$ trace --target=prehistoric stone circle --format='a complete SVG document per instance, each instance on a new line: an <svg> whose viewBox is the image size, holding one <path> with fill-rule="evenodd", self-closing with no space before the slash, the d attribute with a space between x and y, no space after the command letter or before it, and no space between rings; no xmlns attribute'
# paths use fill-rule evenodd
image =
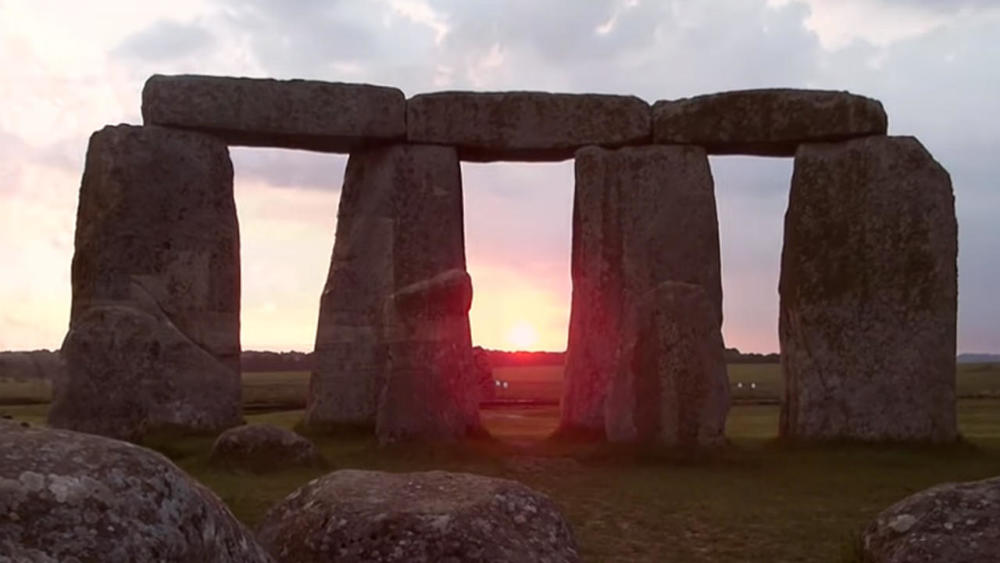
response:
<svg viewBox="0 0 1000 563"><path fill-rule="evenodd" d="M464 161L549 161L570 159L577 149L591 145L614 147L635 144L647 144L650 134L650 106L637 97L589 94L556 94L541 92L441 92L415 96L407 102L407 140L412 143L431 143L455 146Z"/></svg>
<svg viewBox="0 0 1000 563"><path fill-rule="evenodd" d="M748 154L768 156L794 156L798 144L837 141L871 135L885 135L887 127L887 117L879 101L845 92L791 89L760 89L727 92L677 100L656 102L653 107L653 142L659 144L689 144L702 146L711 154Z"/></svg>
<svg viewBox="0 0 1000 563"><path fill-rule="evenodd" d="M340 470L310 482L270 509L257 529L257 538L279 562L316 563L334 560L346 562L388 562L479 561L483 562L540 561L564 563L580 561L578 549L571 529L557 507L545 496L515 481L469 474L438 471L419 473L389 473L373 471Z"/></svg>
<svg viewBox="0 0 1000 563"><path fill-rule="evenodd" d="M216 495L187 475L162 455L131 444L70 431L28 428L0 419L0 561L103 561L121 563L136 561L266 563L274 561Z"/></svg>
<svg viewBox="0 0 1000 563"><path fill-rule="evenodd" d="M227 145L273 146L350 153L329 276L321 300L316 343L317 368L311 380L305 423L316 430L348 424L380 429L381 440L454 438L478 432L477 387L466 313L471 292L465 268L460 160L556 161L576 156L572 275L574 283L561 431L600 434L640 413L614 409L623 420L604 420L608 383L634 348L646 346L630 316L644 295L668 280L702 286L718 330L722 314L717 217L707 154L797 155L781 274L781 339L787 385L781 426L785 437L921 440L954 440L955 220L948 176L914 140L885 137L887 117L879 101L843 92L778 89L729 92L652 104L630 96L505 92L440 92L405 98L400 90L372 85L218 77L152 76L143 90L144 127L110 127L92 136L81 194L73 272L73 305L66 384L57 387L53 423L128 437L174 423L188 429L239 423L239 246ZM714 350L717 334L705 326L692 349ZM200 378L219 399L192 396ZM653 325L670 328L678 320L660 317ZM133 395L113 390L120 383L137 388ZM708 406L703 420L714 419L719 409ZM667 365L668 358L649 358L649 365ZM707 312L687 320L700 326Z"/></svg>
<svg viewBox="0 0 1000 563"><path fill-rule="evenodd" d="M249 424L232 428L224 432L216 439L209 456L209 464L233 471L248 471L256 473L266 473L294 467L324 468L328 466L319 451L311 441L285 428L267 424Z"/></svg>
<svg viewBox="0 0 1000 563"><path fill-rule="evenodd" d="M723 445L725 422L729 407L729 382L723 356L724 348L716 306L702 286L677 282L665 282L640 298L625 316L617 370L610 383L605 410L605 428L608 441L658 444L685 447Z"/></svg>
<svg viewBox="0 0 1000 563"><path fill-rule="evenodd" d="M675 145L638 147L609 150L593 147L580 150L576 156L576 186L573 215L572 270L573 290L560 432L604 435L605 397L609 381L618 368L618 355L626 330L623 319L643 295L665 281L676 280L704 286L713 309L711 315L717 325L721 325L721 285L718 228L713 183L706 154L700 147Z"/></svg>
<svg viewBox="0 0 1000 563"><path fill-rule="evenodd" d="M137 439L144 431L169 426L212 431L240 424L239 239L232 183L232 167L225 144L205 135L156 127L105 127L91 137L81 189L72 272L73 295L70 328L63 350L67 365L67 377L55 385L50 420L56 426Z"/></svg>
<svg viewBox="0 0 1000 563"><path fill-rule="evenodd" d="M780 435L794 439L833 439L947 441L956 439L955 364L957 289L957 229L950 176L913 137L871 137L834 144L802 145L796 157L785 227L780 283L779 332L786 389L780 424Z"/></svg>
<svg viewBox="0 0 1000 563"><path fill-rule="evenodd" d="M334 152L346 152L389 141L403 141L406 136L404 95L398 89L360 84L338 83L304 80L285 80L236 78L189 75L173 76L154 75L147 81L142 94L142 112L144 123L195 130L211 134L231 145L278 147Z"/></svg>
<svg viewBox="0 0 1000 563"><path fill-rule="evenodd" d="M861 537L863 560L875 563L905 563L921 561L977 563L994 563L1000 553L1000 476L980 481L937 485L903 499L880 513L864 531Z"/></svg>

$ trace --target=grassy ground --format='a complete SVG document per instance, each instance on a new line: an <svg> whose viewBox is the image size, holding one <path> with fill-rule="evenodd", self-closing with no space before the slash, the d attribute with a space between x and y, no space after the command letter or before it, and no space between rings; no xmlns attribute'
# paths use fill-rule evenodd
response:
<svg viewBox="0 0 1000 563"><path fill-rule="evenodd" d="M467 444L460 447L435 446L379 448L369 436L314 437L318 445L335 468L363 468L402 471L442 469L511 477L550 495L570 520L587 561L853 561L857 533L876 513L898 499L936 483L1000 476L1000 399L968 398L959 401L959 421L964 443L947 447L917 447L844 445L802 448L785 447L775 441L779 408L773 404L736 404L731 411L726 429L732 445L716 454L694 459L663 452L658 455L590 445L562 445L536 441L554 427L559 409L552 407L483 410L483 418L490 430L504 441ZM206 466L211 437L148 442L218 493L239 518L252 525L259 521L269 506L320 473L312 470L294 470L268 476L223 473ZM248 404L279 404L307 382L303 374L253 374L245 378ZM960 368L959 393L967 397L990 397L1000 386L1000 372L995 365L984 369ZM732 380L758 383L757 393L781 388L776 369L763 366L730 366ZM301 410L267 412L253 411L246 417L253 422L268 422L291 428L302 418ZM46 404L0 406L0 413L36 423L44 422ZM505 373L513 383L518 377L541 388L554 374ZM534 440L532 447L511 445Z"/></svg>

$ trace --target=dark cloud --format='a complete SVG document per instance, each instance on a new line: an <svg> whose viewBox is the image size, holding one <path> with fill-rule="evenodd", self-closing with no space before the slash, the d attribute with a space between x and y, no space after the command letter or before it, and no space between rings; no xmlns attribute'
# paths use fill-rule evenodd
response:
<svg viewBox="0 0 1000 563"><path fill-rule="evenodd" d="M184 23L168 20L161 20L140 31L127 37L112 51L112 55L123 58L134 58L150 62L161 62L183 58L194 54L211 47L214 41L212 34L202 25L195 23Z"/></svg>

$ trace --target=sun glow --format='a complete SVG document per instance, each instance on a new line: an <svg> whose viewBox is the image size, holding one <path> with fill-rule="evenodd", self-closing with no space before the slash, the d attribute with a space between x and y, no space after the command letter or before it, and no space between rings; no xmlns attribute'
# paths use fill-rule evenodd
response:
<svg viewBox="0 0 1000 563"><path fill-rule="evenodd" d="M536 344L538 340L538 334L534 327L526 322L521 321L513 325L509 330L507 336L508 343L512 346L512 350L528 350L533 348Z"/></svg>

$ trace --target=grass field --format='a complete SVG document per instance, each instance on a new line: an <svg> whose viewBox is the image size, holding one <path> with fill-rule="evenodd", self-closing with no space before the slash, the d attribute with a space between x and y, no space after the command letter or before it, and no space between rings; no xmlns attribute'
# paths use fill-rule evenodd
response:
<svg viewBox="0 0 1000 563"><path fill-rule="evenodd" d="M570 519L586 561L611 562L640 561L685 562L712 561L854 561L858 532L877 512L906 495L940 482L977 479L1000 475L1000 398L1000 370L996 367L960 367L959 400L959 425L965 441L948 447L836 445L795 448L775 442L779 406L754 400L774 398L780 394L780 379L774 366L729 366L733 382L757 383L756 395L732 408L726 427L731 446L713 454L691 459L667 452L652 454L605 446L556 444L539 441L556 422L558 406L483 410L484 422L503 442L473 442L459 446L402 446L380 449L369 436L313 437L334 468L362 468L400 471L443 469L514 478L550 495ZM147 442L217 492L240 519L253 526L273 503L317 475L317 470L292 470L269 476L223 473L207 466L211 436ZM263 411L265 405L279 405L305 391L305 374L249 374L244 378L248 420L292 427L301 419L302 410ZM558 396L558 370L498 370L497 377L511 381L510 391L547 389ZM0 406L0 413L43 424L47 404Z"/></svg>

